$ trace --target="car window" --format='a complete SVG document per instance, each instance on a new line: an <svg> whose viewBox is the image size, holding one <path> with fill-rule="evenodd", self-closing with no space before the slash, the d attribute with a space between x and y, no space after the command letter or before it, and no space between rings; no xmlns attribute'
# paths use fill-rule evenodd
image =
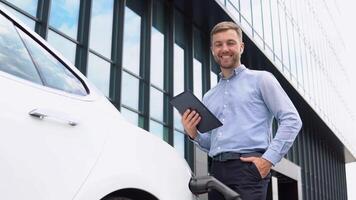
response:
<svg viewBox="0 0 356 200"><path fill-rule="evenodd" d="M40 77L37 70L30 57L13 24L7 19L4 16L0 15L0 70L18 77L37 83L42 84Z"/></svg>
<svg viewBox="0 0 356 200"><path fill-rule="evenodd" d="M18 31L23 39L27 48L28 49L33 60L38 69L43 81L46 86L72 93L79 95L87 95L87 92L81 81L69 70L57 59L47 51L39 44L26 34L19 29Z"/></svg>

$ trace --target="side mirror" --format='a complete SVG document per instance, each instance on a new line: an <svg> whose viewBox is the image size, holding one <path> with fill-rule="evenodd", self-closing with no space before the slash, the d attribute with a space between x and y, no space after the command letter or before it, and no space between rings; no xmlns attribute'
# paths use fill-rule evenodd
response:
<svg viewBox="0 0 356 200"><path fill-rule="evenodd" d="M240 195L225 185L215 178L211 176L202 176L200 177L195 177L191 178L189 185L189 187L192 193L196 195L206 193L212 189L214 189L221 193L224 196L225 200L241 200L241 199Z"/></svg>

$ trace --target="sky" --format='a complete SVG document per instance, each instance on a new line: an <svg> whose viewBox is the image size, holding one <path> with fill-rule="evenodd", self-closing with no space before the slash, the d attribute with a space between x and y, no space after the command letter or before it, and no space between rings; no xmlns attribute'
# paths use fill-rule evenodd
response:
<svg viewBox="0 0 356 200"><path fill-rule="evenodd" d="M352 77L356 75L356 64L352 58L354 58L356 42L356 37L355 39L356 31L356 27L350 24L356 17L356 13L354 9L356 7L356 3L352 0L345 0L338 2L340 6L339 9L341 14L339 22L340 26L340 34L343 35L344 40L345 44L345 52L342 59L345 62L347 73L351 75L351 80L353 91L356 91L356 79ZM346 172L348 192L348 200L356 200L356 190L353 188L356 188L356 162L346 164ZM351 108L353 111L353 113L356 113L356 96L355 92L351 92L352 95L350 97L349 102L351 102ZM351 145L356 146L356 143Z"/></svg>

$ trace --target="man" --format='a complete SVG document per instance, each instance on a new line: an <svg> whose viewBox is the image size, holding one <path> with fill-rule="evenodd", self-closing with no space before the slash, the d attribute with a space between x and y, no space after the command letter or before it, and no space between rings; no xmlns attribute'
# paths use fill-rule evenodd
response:
<svg viewBox="0 0 356 200"><path fill-rule="evenodd" d="M243 200L259 199L266 199L271 167L280 161L290 148L302 126L301 120L296 109L274 76L270 72L250 70L240 63L240 59L244 49L241 29L234 22L221 22L214 27L211 32L211 50L215 60L220 66L221 71L219 83L204 95L203 102L224 125L207 133L198 133L196 126L201 118L196 111L188 109L182 116L182 123L188 136L203 150L207 152L212 159L211 174L228 186L240 194ZM212 190L209 194L209 200L219 200L224 198L218 193ZM273 117L278 121L278 128L275 136L272 140L272 123Z"/></svg>

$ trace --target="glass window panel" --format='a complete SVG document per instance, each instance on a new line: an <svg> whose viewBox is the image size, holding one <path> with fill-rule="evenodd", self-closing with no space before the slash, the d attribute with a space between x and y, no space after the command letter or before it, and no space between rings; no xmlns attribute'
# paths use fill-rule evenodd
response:
<svg viewBox="0 0 356 200"><path fill-rule="evenodd" d="M24 40L33 60L36 64L41 74L43 79L46 86L65 91L69 93L80 95L86 95L87 91L80 80L58 60L48 52L39 44L37 43L31 38L24 33L19 30L21 35Z"/></svg>
<svg viewBox="0 0 356 200"><path fill-rule="evenodd" d="M89 60L87 72L87 76L96 86L105 96L109 97L109 93L110 75L110 71L111 67L109 63L95 55L91 53L89 55Z"/></svg>
<svg viewBox="0 0 356 200"><path fill-rule="evenodd" d="M263 11L263 15L264 33L264 39L267 45L271 48L273 47L272 33L271 14L270 5L270 1L262 1L263 5L262 7Z"/></svg>
<svg viewBox="0 0 356 200"><path fill-rule="evenodd" d="M181 122L181 116L179 112L174 108L174 128L175 128L181 131L184 131L184 128Z"/></svg>
<svg viewBox="0 0 356 200"><path fill-rule="evenodd" d="M201 62L194 58L193 63L193 73L194 93L197 98L201 100L202 98L202 66Z"/></svg>
<svg viewBox="0 0 356 200"><path fill-rule="evenodd" d="M34 30L35 28L35 21L31 19L17 11L13 9L5 4L1 2L0 3L1 5L5 7L6 7L6 9L10 11L12 14L27 26L31 29Z"/></svg>
<svg viewBox="0 0 356 200"><path fill-rule="evenodd" d="M141 17L130 9L131 8L125 7L125 14L124 31L123 50L124 48L123 55L123 67L136 74L137 75L139 75L140 63L140 43L141 21Z"/></svg>
<svg viewBox="0 0 356 200"><path fill-rule="evenodd" d="M126 119L131 123L137 126L138 125L138 121L139 119L138 114L127 109L123 107L121 107L121 113L124 117Z"/></svg>
<svg viewBox="0 0 356 200"><path fill-rule="evenodd" d="M282 52L282 60L283 64L287 67L287 71L289 71L289 58L288 43L287 30L286 25L285 12L282 10L280 10L280 24L281 34ZM280 7L281 9L283 8L281 7ZM286 69L284 68L283 68L284 70Z"/></svg>
<svg viewBox="0 0 356 200"><path fill-rule="evenodd" d="M51 3L51 10L49 22L50 26L51 26L59 30L69 36L75 39L77 38L78 23L79 15L79 7L80 1L58 0L52 0Z"/></svg>
<svg viewBox="0 0 356 200"><path fill-rule="evenodd" d="M179 45L175 44L174 47L174 95L176 95L184 91L184 51Z"/></svg>
<svg viewBox="0 0 356 200"><path fill-rule="evenodd" d="M163 125L152 120L150 120L150 129L149 131L154 135L162 139L164 139L164 129Z"/></svg>
<svg viewBox="0 0 356 200"><path fill-rule="evenodd" d="M249 34L252 35L252 23L251 8L251 4L250 0L240 0L240 11L242 16L241 23L242 25Z"/></svg>
<svg viewBox="0 0 356 200"><path fill-rule="evenodd" d="M217 75L213 72L211 70L210 73L210 85L211 83L210 88L212 88L217 85L218 79Z"/></svg>
<svg viewBox="0 0 356 200"><path fill-rule="evenodd" d="M27 80L37 83L42 84L41 80L35 67L29 55L16 30L11 22L1 15L0 16L0 70L5 72Z"/></svg>
<svg viewBox="0 0 356 200"><path fill-rule="evenodd" d="M122 94L122 103L125 105L137 110L139 109L139 79L125 72L123 72L122 75L122 90L121 88Z"/></svg>
<svg viewBox="0 0 356 200"><path fill-rule="evenodd" d="M297 67L297 75L299 84L302 86L304 85L303 76L302 57L301 52L301 48L300 44L301 46L300 35L298 34L296 34L295 40L296 44L296 51Z"/></svg>
<svg viewBox="0 0 356 200"><path fill-rule="evenodd" d="M178 152L182 157L184 157L185 147L184 149L185 145L184 138L184 133L176 131L174 131L174 137L173 141L174 143L173 145Z"/></svg>
<svg viewBox="0 0 356 200"><path fill-rule="evenodd" d="M279 59L282 59L281 42L280 31L280 27L278 10L277 1L272 1L269 2L271 2L271 9L272 17L273 29L272 27L273 35L273 40L274 44L273 46L275 54Z"/></svg>
<svg viewBox="0 0 356 200"><path fill-rule="evenodd" d="M253 27L254 29L262 39L263 35L262 18L261 1L262 0L251 0L252 9L253 21Z"/></svg>
<svg viewBox="0 0 356 200"><path fill-rule="evenodd" d="M308 61L307 50L304 42L303 41L301 42L302 46L301 48L302 52L303 63L302 65L303 69L302 72L303 70L304 90L309 90L308 85Z"/></svg>
<svg viewBox="0 0 356 200"><path fill-rule="evenodd" d="M158 90L153 87L151 87L150 92L150 116L156 119L156 120L163 121L163 94L162 92Z"/></svg>
<svg viewBox="0 0 356 200"><path fill-rule="evenodd" d="M151 83L160 88L163 89L164 65L164 35L156 29L157 28L152 27L152 31L151 50Z"/></svg>
<svg viewBox="0 0 356 200"><path fill-rule="evenodd" d="M238 1L230 1L232 0L226 2L226 7L227 9L235 19L235 20L240 21L240 13L238 12L239 10L239 5Z"/></svg>
<svg viewBox="0 0 356 200"><path fill-rule="evenodd" d="M226 0L217 0L223 5L225 5Z"/></svg>
<svg viewBox="0 0 356 200"><path fill-rule="evenodd" d="M112 37L113 15L113 0L94 0L92 6L91 24L90 29L90 48L108 58L111 58L111 45Z"/></svg>
<svg viewBox="0 0 356 200"><path fill-rule="evenodd" d="M288 37L289 46L288 44L290 57L290 71L292 75L292 77L295 77L296 79L296 62L295 47L294 36L294 32L293 27L291 22L288 17L287 19L287 23Z"/></svg>
<svg viewBox="0 0 356 200"><path fill-rule="evenodd" d="M61 53L63 54L63 56L67 58L70 62L75 63L76 48L76 44L63 37L56 33L50 30L49 29L47 39L50 44L54 47Z"/></svg>
<svg viewBox="0 0 356 200"><path fill-rule="evenodd" d="M27 12L33 16L36 16L38 1L39 0L6 0L9 2L13 4L23 10Z"/></svg>

